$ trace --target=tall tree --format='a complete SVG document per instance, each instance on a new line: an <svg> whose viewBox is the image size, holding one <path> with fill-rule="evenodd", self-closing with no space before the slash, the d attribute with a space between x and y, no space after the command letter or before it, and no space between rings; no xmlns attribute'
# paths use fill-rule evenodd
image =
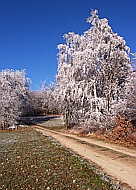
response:
<svg viewBox="0 0 136 190"><path fill-rule="evenodd" d="M58 58L59 64L58 68L57 81L59 88L59 94L62 100L63 108L66 124L67 126L71 126L77 124L89 121L89 122L94 121L102 124L107 119L108 122L108 116L112 116L116 114L116 110L115 105L123 98L122 94L123 88L125 85L126 78L131 70L130 59L129 57L130 49L127 47L124 39L112 31L112 29L109 25L107 19L101 19L98 17L98 13L96 10L91 12L91 16L87 20L91 25L91 27L81 35L76 34L72 32L65 35L66 43L58 45L59 51Z"/></svg>

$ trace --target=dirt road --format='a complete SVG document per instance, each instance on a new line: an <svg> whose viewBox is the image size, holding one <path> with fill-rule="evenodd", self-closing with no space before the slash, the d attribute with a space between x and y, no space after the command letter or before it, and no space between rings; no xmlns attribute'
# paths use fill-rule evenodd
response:
<svg viewBox="0 0 136 190"><path fill-rule="evenodd" d="M130 189L136 190L136 150L133 150L115 145L108 144L102 141L96 141L98 140L83 137L79 137L75 135L68 134L54 131L44 128L38 126L34 126L36 130L40 131L43 135L51 136L61 143L63 145L77 153L86 159L87 159L93 162L102 168L108 175L112 176L113 179L119 180L122 184L123 185L123 189L129 189L127 186L131 187Z"/></svg>

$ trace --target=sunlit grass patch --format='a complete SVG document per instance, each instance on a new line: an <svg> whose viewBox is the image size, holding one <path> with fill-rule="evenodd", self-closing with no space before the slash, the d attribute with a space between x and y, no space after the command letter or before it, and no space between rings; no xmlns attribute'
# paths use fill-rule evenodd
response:
<svg viewBox="0 0 136 190"><path fill-rule="evenodd" d="M32 129L28 128L21 131L17 131L12 133L0 133L0 190L14 190L34 189L69 190L103 190L113 189L111 185L107 182L101 179L95 172L91 167L87 161L85 161L75 154L67 150L58 143L51 138L44 136Z"/></svg>

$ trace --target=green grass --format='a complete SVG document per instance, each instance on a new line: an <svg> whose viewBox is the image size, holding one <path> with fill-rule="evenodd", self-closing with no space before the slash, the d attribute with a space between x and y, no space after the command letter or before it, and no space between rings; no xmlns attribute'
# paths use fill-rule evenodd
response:
<svg viewBox="0 0 136 190"><path fill-rule="evenodd" d="M58 143L51 138L42 135L34 130L30 128L31 129L23 129L22 131L10 132L6 132L0 133L0 190L42 190L46 189L51 190L106 190L113 189L111 184L101 179L99 175L95 174L94 170L89 163L71 152L63 147Z"/></svg>

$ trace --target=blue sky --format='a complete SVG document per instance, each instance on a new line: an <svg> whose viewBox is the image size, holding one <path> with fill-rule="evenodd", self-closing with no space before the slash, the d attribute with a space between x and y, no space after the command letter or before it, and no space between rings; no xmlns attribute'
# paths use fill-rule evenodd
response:
<svg viewBox="0 0 136 190"><path fill-rule="evenodd" d="M86 19L89 15L90 9L98 9L101 18L105 17L109 19L109 22L115 32L124 37L127 42L127 44L135 53L136 49L136 0L66 0L4 0L0 2L0 70L8 68L17 69L26 69L28 75L32 81L31 89L38 90L42 81L52 82L55 78L57 67L57 45L63 42L63 34L73 31L73 32L81 34L83 31L87 30L89 26L86 22Z"/></svg>

